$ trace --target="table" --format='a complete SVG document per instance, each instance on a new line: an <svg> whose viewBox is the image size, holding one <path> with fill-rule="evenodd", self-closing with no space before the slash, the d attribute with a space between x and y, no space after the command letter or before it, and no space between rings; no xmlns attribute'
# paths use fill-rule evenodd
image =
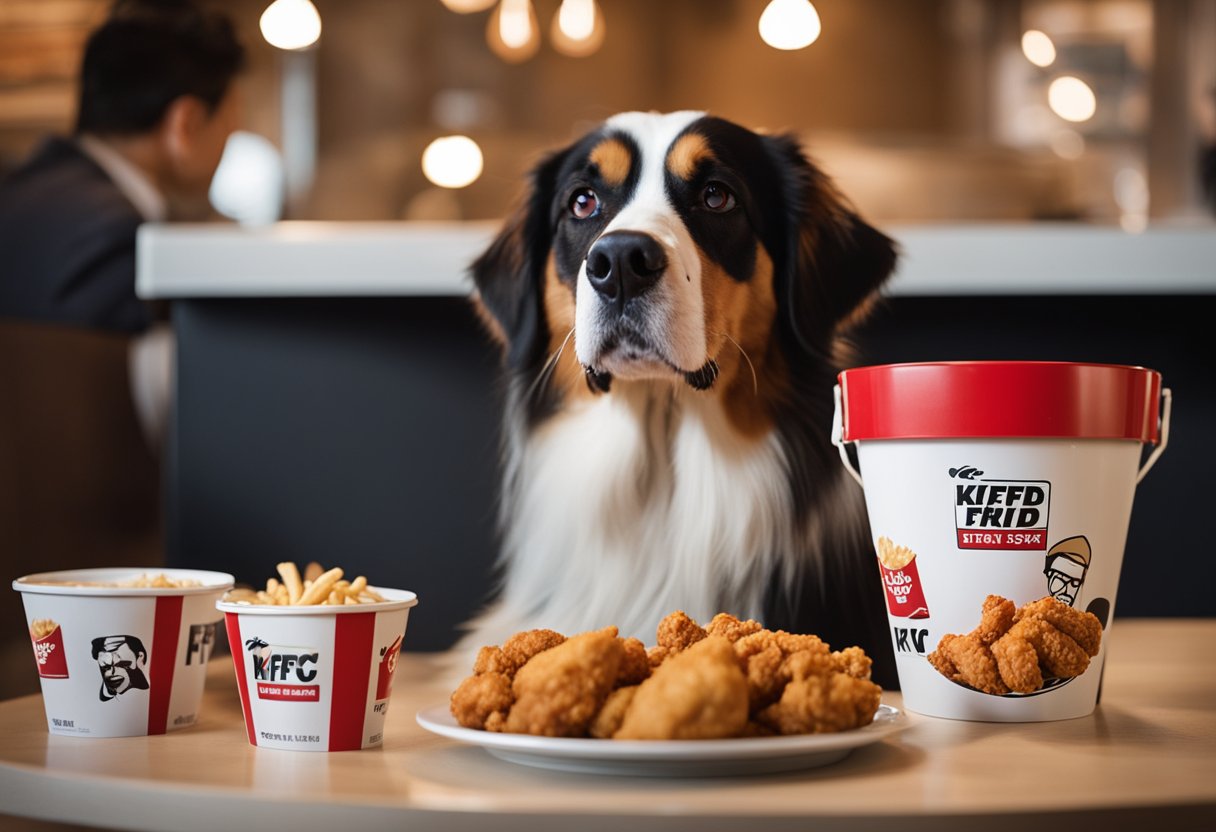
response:
<svg viewBox="0 0 1216 832"><path fill-rule="evenodd" d="M451 676L443 655L406 655L399 670L382 749L334 754L273 751L248 747L229 660L213 662L199 725L162 737L85 740L47 735L40 696L0 702L0 812L128 829L220 830L227 829L352 830L373 828L530 830L613 829L781 830L1012 830L1156 828L1174 830L1216 828L1216 620L1116 620L1112 632L1101 706L1091 717L1061 722L1019 725L970 723L911 716L911 726L896 738L858 750L835 766L776 776L712 779L650 779L567 774L517 766L424 732L413 722L416 711L445 701ZM899 694L885 694L884 702L899 706Z"/></svg>

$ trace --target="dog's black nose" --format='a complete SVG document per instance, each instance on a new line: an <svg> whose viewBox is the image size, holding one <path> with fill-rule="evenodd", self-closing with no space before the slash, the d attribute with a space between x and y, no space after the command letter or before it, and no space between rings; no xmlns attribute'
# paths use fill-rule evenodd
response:
<svg viewBox="0 0 1216 832"><path fill-rule="evenodd" d="M627 300L641 295L657 283L667 265L667 257L660 243L651 235L633 231L616 231L603 235L590 249L587 259L587 276L594 289L606 299L623 304Z"/></svg>

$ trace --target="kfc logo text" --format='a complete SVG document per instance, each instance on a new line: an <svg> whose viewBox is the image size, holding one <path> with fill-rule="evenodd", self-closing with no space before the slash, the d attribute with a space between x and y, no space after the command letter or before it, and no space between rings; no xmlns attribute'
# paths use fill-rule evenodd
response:
<svg viewBox="0 0 1216 832"><path fill-rule="evenodd" d="M1045 481L1016 481L983 480L955 484L955 505L958 546L965 549L1046 550L1048 512L1050 500L1050 483Z"/></svg>
<svg viewBox="0 0 1216 832"><path fill-rule="evenodd" d="M314 681L318 674L317 666L319 653L311 648L271 646L260 638L254 637L246 641L246 650L250 653L254 677L259 698L283 701L318 701L320 697L320 685L307 683Z"/></svg>

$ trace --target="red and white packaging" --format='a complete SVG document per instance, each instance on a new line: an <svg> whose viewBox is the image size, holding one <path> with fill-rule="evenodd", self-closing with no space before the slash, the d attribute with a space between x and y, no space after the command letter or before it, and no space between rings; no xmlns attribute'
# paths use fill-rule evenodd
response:
<svg viewBox="0 0 1216 832"><path fill-rule="evenodd" d="M960 719L1009 722L1058 720L1086 716L1096 705L1135 488L1166 446L1171 398L1158 373L1141 367L1053 362L993 361L888 365L847 370L840 375L834 439L846 464L863 486L873 536L916 554L901 570L882 568L892 642L905 706L921 714ZM1042 688L1030 693L989 694L947 678L926 660L945 634L968 634L978 625L986 596L1001 595L1019 606L1050 595L1080 611L1094 612L1104 626L1101 649L1084 673L1068 679L1045 678ZM860 472L855 471L844 448L856 442ZM1158 447L1142 462L1142 450L1152 444Z"/></svg>
<svg viewBox="0 0 1216 832"><path fill-rule="evenodd" d="M303 751L344 751L381 746L395 671L410 609L418 603L414 593L402 590L375 588L385 602L339 606L270 606L220 601L216 606L224 614L249 742L258 747Z"/></svg>
<svg viewBox="0 0 1216 832"><path fill-rule="evenodd" d="M57 622L48 619L30 621L32 646L38 671L40 678L67 679L68 675L66 657L64 651L62 629ZM50 631L44 635L37 634L44 631L38 625L44 622L50 626Z"/></svg>
<svg viewBox="0 0 1216 832"><path fill-rule="evenodd" d="M213 646L219 617L214 603L233 585L233 577L225 573L193 570L124 568L75 570L31 575L16 579L11 586L22 595L50 733L78 737L113 737L161 734L195 724L199 716L208 660ZM161 574L172 580L196 581L199 586L173 587L124 587L89 585L129 582L146 574Z"/></svg>
<svg viewBox="0 0 1216 832"><path fill-rule="evenodd" d="M898 618L921 619L930 617L920 579L915 557L905 565L897 568L890 568L879 560L879 567L887 602L888 611L891 616Z"/></svg>

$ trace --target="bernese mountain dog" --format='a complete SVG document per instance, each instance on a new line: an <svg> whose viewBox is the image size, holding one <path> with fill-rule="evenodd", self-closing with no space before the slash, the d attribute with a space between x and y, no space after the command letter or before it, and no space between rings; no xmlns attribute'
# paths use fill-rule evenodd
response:
<svg viewBox="0 0 1216 832"><path fill-rule="evenodd" d="M860 487L847 475L830 440L834 381L842 361L842 335L862 316L897 261L893 241L863 221L791 136L762 135L703 112L648 113L618 114L575 143L546 157L532 173L530 194L472 268L476 303L505 356L502 586L496 602L470 625L470 643L498 643L522 628L545 627L569 633L613 624L650 644L660 618L678 608L703 622L720 610L759 620L769 627L817 633L837 648L858 643L875 659L874 679L888 687L897 685L880 581Z"/></svg>

